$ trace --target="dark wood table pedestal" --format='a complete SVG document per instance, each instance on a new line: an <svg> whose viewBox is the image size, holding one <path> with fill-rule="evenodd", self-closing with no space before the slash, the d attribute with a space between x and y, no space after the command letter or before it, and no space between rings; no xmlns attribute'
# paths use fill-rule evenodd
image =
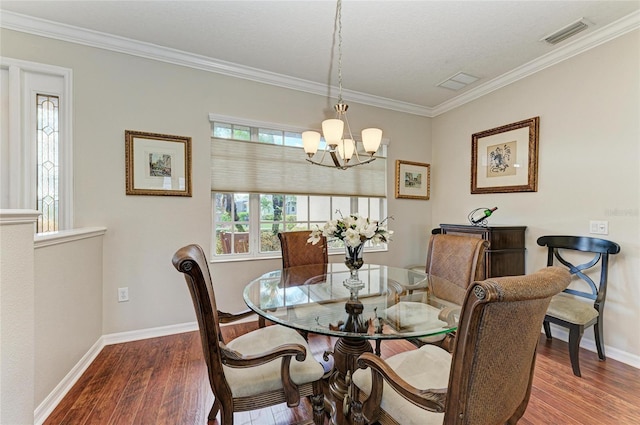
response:
<svg viewBox="0 0 640 425"><path fill-rule="evenodd" d="M357 360L360 355L367 352L373 352L371 344L366 338L340 337L335 344L333 352L325 352L324 356L325 362L331 354L334 360L334 368L328 379L329 394L326 394L327 404L332 423L338 425L349 424L349 414L352 398L350 394L351 378L353 371L357 370ZM366 333L369 325L363 321L362 316L363 307L361 302L353 298L346 303L347 320L341 327L343 331Z"/></svg>

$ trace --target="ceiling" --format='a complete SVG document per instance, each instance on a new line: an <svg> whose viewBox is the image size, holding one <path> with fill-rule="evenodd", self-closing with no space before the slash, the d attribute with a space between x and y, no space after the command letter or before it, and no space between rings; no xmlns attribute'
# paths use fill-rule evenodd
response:
<svg viewBox="0 0 640 425"><path fill-rule="evenodd" d="M345 102L356 101L427 116L432 116L500 87L640 26L640 1L370 1L342 0L342 71ZM337 4L333 1L2 1L0 5L0 21L3 27L155 58L326 95L330 86L337 86L337 46L334 42L334 21ZM540 39L582 18L590 24L586 30L556 45L545 44ZM476 76L479 80L457 91L436 86L459 71Z"/></svg>

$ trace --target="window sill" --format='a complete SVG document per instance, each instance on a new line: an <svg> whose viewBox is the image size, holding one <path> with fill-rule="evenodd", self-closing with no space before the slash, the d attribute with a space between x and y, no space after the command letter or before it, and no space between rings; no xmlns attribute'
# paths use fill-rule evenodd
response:
<svg viewBox="0 0 640 425"><path fill-rule="evenodd" d="M254 261L265 260L282 259L281 255L279 253L274 255L268 255L257 257L252 257L246 256L242 257L238 256L220 257L213 256L209 263L228 263L235 262ZM364 250L365 254L369 253L388 252L388 248L374 248L376 249ZM340 256L344 256L344 251L342 250L333 252L329 252L329 257Z"/></svg>

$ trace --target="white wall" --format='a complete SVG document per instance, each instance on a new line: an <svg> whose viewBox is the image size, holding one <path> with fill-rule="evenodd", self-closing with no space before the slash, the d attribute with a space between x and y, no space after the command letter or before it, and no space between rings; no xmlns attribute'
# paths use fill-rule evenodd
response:
<svg viewBox="0 0 640 425"><path fill-rule="evenodd" d="M2 29L0 44L3 56L66 67L73 69L74 128L75 227L105 226L108 230L104 238L103 334L142 329L194 321L195 316L183 278L171 265L171 258L176 249L188 243L198 243L209 251L211 228L209 157L210 135L209 112L318 129L324 112L333 105L323 97L279 88L178 66ZM389 253L371 254L371 260L396 265L423 262L427 242L416 234L428 234L431 202L394 199L394 165L396 159L430 162L430 119L422 117L350 103L349 114L354 131L377 123L391 141L388 174L389 213L397 218L390 225L396 232ZM193 197L125 196L124 133L126 129L193 137ZM280 265L279 260L212 264L219 307L232 312L245 308L241 294L243 286L251 279ZM117 303L117 287L129 287L130 302Z"/></svg>
<svg viewBox="0 0 640 425"><path fill-rule="evenodd" d="M500 207L489 221L493 224L515 224L528 226L526 237L526 270L531 272L546 265L546 251L535 243L538 237L547 234L589 235L589 220L608 220L610 233L603 237L621 244L621 253L612 257L605 315L605 345L634 356L636 364L640 355L640 341L635 323L640 323L640 286L638 280L640 267L640 32L635 31L433 119L433 166L432 191L434 224L446 222L464 222L468 212L477 207ZM470 195L471 134L529 118L540 115L538 185L537 193L485 194ZM594 333L590 330L585 333L585 339L592 342Z"/></svg>

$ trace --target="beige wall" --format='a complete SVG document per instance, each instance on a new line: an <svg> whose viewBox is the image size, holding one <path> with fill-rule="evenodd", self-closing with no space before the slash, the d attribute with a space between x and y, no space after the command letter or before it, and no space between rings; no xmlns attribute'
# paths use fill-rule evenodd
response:
<svg viewBox="0 0 640 425"><path fill-rule="evenodd" d="M47 244L46 240L37 242L35 252L35 370L36 377L35 390L36 406L40 404L63 379L67 374L102 336L102 251L103 237L101 233L95 236L52 245Z"/></svg>
<svg viewBox="0 0 640 425"><path fill-rule="evenodd" d="M104 238L103 334L195 321L193 310L183 279L171 265L172 254L182 245L196 242L209 250L211 229L209 158L210 133L209 112L305 127L319 127L323 111L331 106L324 97L289 90L112 52L39 37L2 29L1 46L3 56L66 67L73 69L74 111L75 227L105 226L108 230ZM355 130L377 122L391 141L388 173L389 213L397 219L390 224L396 235L388 253L371 255L371 260L397 265L421 262L425 254L425 241L415 236L430 226L430 202L393 199L394 162L396 158L427 162L431 161L430 122L427 118L350 103L350 121ZM125 196L124 133L125 129L189 136L193 138L193 197ZM281 264L276 260L213 264L212 269L220 307L232 311L245 308L241 294L243 286L251 279ZM117 303L117 287L129 287L130 302Z"/></svg>
<svg viewBox="0 0 640 425"><path fill-rule="evenodd" d="M27 424L33 422L35 377L34 366L34 266L33 233L39 212L31 210L0 210L0 424Z"/></svg>
<svg viewBox="0 0 640 425"><path fill-rule="evenodd" d="M526 241L526 268L529 273L547 264L545 250L536 244L536 238L546 234L588 235L590 220L608 220L610 233L603 237L621 244L621 253L613 257L611 264L605 318L605 345L634 356L637 364L640 353L640 341L635 323L640 323L640 288L637 277L640 271L640 33L635 31L435 118L433 122L433 172L432 187L433 223L464 222L468 212L475 208L499 206L498 210L490 220L491 224L515 224L528 226ZM539 152L539 184L537 193L490 194L470 195L470 154L471 134L540 115ZM593 333L589 329L584 338L593 342Z"/></svg>

